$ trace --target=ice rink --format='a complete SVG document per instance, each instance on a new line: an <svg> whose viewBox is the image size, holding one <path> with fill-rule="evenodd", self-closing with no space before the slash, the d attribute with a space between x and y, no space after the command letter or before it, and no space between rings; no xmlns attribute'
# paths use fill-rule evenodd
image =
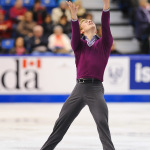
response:
<svg viewBox="0 0 150 150"><path fill-rule="evenodd" d="M32 103L19 104L15 103L11 104L0 104L0 150L40 150L40 148L46 140L51 132L56 119L57 119L59 113L63 103L57 104L47 103L43 104L39 103L31 104ZM109 113L109 120L110 128L112 135L112 139L114 143L116 150L150 150L150 103L108 103ZM94 120L91 115L87 106L86 106L75 120L72 125L63 139L56 148L56 150L102 150L101 141L100 143Z"/></svg>

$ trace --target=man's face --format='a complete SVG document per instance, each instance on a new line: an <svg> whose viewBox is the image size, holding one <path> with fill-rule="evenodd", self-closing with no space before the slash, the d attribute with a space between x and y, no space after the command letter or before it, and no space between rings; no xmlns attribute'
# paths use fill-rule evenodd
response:
<svg viewBox="0 0 150 150"><path fill-rule="evenodd" d="M81 33L82 34L91 30L95 30L95 34L96 32L96 27L95 23L91 20L86 20L82 22L81 27L82 28Z"/></svg>
<svg viewBox="0 0 150 150"><path fill-rule="evenodd" d="M40 28L36 28L34 31L34 35L36 38L40 38L43 34L43 30Z"/></svg>
<svg viewBox="0 0 150 150"><path fill-rule="evenodd" d="M66 2L62 1L60 4L60 8L64 10L65 10L67 5L66 6Z"/></svg>
<svg viewBox="0 0 150 150"><path fill-rule="evenodd" d="M23 4L22 0L18 0L18 2L17 0L15 6L17 9L21 9L23 5Z"/></svg>
<svg viewBox="0 0 150 150"><path fill-rule="evenodd" d="M54 30L55 35L57 35L57 36L62 34L63 30L62 32L62 29L58 29L60 28Z"/></svg>
<svg viewBox="0 0 150 150"><path fill-rule="evenodd" d="M41 5L41 3L40 2L36 2L34 5L35 10L36 9L39 9Z"/></svg>
<svg viewBox="0 0 150 150"><path fill-rule="evenodd" d="M24 39L22 37L18 37L20 38L17 38L16 43L16 47L23 47L24 45Z"/></svg>
<svg viewBox="0 0 150 150"><path fill-rule="evenodd" d="M31 22L33 17L32 13L28 12L25 14L25 19L27 22Z"/></svg>

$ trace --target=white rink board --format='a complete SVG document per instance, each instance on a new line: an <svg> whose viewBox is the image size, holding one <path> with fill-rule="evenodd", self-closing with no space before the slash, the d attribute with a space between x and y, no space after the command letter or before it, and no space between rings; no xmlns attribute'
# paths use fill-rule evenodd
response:
<svg viewBox="0 0 150 150"><path fill-rule="evenodd" d="M70 56L59 56L41 57L43 56L35 57L27 57L0 57L0 94L9 95L25 94L29 95L38 94L40 95L45 94L51 95L52 94L70 94L74 87L76 83L76 70L75 61L74 57ZM119 57L115 56L109 58L108 64L106 68L104 76L104 80L105 94L122 94L126 95L135 94L150 94L150 87L148 88L150 82L144 83L143 84L147 89L136 89L136 83L133 82L133 90L130 89L130 83L132 82L130 78L131 73L130 70L130 57L127 56L123 57ZM150 66L146 66L146 67L140 70L142 75L144 69L150 70ZM40 61L39 68L37 65L38 61ZM26 66L24 66L24 59L26 62ZM148 73L146 77L150 76ZM131 66L134 67L135 65ZM142 80L141 83L142 84Z"/></svg>
<svg viewBox="0 0 150 150"><path fill-rule="evenodd" d="M104 81L105 93L108 94L128 94L130 93L129 86L129 71L130 61L129 57L111 57L108 61L108 63L106 67L106 69L104 73Z"/></svg>

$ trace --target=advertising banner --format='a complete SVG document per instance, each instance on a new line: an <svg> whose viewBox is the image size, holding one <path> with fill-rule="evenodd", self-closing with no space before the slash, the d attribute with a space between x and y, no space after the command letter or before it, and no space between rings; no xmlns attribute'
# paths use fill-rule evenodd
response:
<svg viewBox="0 0 150 150"><path fill-rule="evenodd" d="M129 74L130 58L128 57L110 57L109 61L104 74L104 81L105 93L110 94L125 94L129 92Z"/></svg>
<svg viewBox="0 0 150 150"><path fill-rule="evenodd" d="M73 57L1 57L0 62L0 94L66 94L70 93L75 84L76 73L74 59Z"/></svg>
<svg viewBox="0 0 150 150"><path fill-rule="evenodd" d="M73 56L19 56L21 57L13 56L6 56L2 57L1 55L0 60L0 101L8 96L15 99L15 96L29 96L28 99L30 99L30 96L44 96L49 95L48 100L52 95L57 96L56 101L60 95L65 95L65 98L71 93L76 83L76 71L75 60ZM109 60L105 71L103 84L104 86L106 96L109 96L109 99L120 97L119 99L122 99L122 97L132 96L132 100L135 99L135 100L141 96L141 100L145 95L148 100L150 97L150 57L124 56L112 56Z"/></svg>
<svg viewBox="0 0 150 150"><path fill-rule="evenodd" d="M150 58L142 58L138 59L134 58L131 58L130 63L130 89L133 90L150 90Z"/></svg>

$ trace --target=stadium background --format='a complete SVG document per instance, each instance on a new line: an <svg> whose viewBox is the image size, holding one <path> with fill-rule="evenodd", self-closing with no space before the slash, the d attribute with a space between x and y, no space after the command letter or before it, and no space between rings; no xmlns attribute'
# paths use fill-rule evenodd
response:
<svg viewBox="0 0 150 150"><path fill-rule="evenodd" d="M74 86L76 81L76 76L74 58L74 54L70 48L64 47L65 51L57 51L55 47L56 47L54 40L50 40L54 33L51 30L60 25L64 30L64 34L68 36L68 42L71 37L71 30L67 27L70 26L70 15L65 26L60 20L53 19L57 17L60 18L62 14L58 15L60 7L62 7L66 16L67 7L61 6L62 1L48 0L36 0L34 4L34 0L23 0L22 6L15 6L25 10L26 12L30 11L34 14L33 16L32 22L37 23L32 27L41 26L44 30L43 35L38 38L42 41L36 45L36 41L29 43L38 37L25 25L21 25L27 21L28 16L25 16L23 20L18 20L13 8L15 4L15 0L0 0L1 8L1 15L5 14L5 21L12 21L12 27L7 31L3 31L1 26L1 43L0 84L1 102L64 102L67 97L70 93ZM137 2L127 1L117 1L111 1L110 5L111 11L111 21L110 21L112 33L114 38L114 42L109 62L106 71L104 81L106 100L113 102L123 102L127 101L146 102L150 101L150 64L148 52L150 47L143 49L142 40L139 40L137 31L138 25L138 6ZM79 19L90 16L97 25L98 31L98 35L101 36L100 30L101 16L101 12L103 8L103 3L97 0L93 1L85 0L83 1L76 1L76 4L80 4L80 10L78 16ZM22 53L17 51L17 47L14 43L19 37L23 38L25 50ZM46 15L51 15L51 22L48 28L44 26ZM7 34L11 31L10 38L6 38L3 34ZM145 33L141 34L141 39L144 35L146 37ZM45 32L50 32L48 36ZM42 47L43 51L38 50ZM42 38L46 41L43 43ZM22 15L26 15L25 11ZM66 33L66 29L70 30ZM28 35L32 33L32 37ZM38 60L40 65L38 67ZM38 6L37 10L34 9ZM15 5L21 5L20 3ZM33 17L37 15L37 18ZM26 64L23 64L25 60ZM28 29L21 29L26 28Z"/></svg>
<svg viewBox="0 0 150 150"><path fill-rule="evenodd" d="M5 15L5 21L11 21L11 26L8 31L2 30L5 25L0 22L0 93L1 127L0 125L2 143L0 147L5 150L14 149L39 149L51 130L63 103L67 98L71 92L76 82L76 72L74 55L71 49L64 48L62 52L57 46L49 47L50 37L53 33L53 29L58 25L70 32L64 31L70 41L71 37L71 31L68 27L70 20L63 26L63 21L57 22L53 21L53 14L55 17L54 9L59 8L61 1L49 0L33 1L35 0L23 0L23 6L29 11L34 12L34 6L35 2L40 2L40 13L45 12L52 17L53 24L49 23L51 25L45 30L44 22L38 22L41 18L33 21L37 23L33 27L41 26L43 29L43 35L39 38L41 43L37 46L34 42L34 35L33 30L31 38L28 34L23 34L17 27L24 20L14 22L10 17L10 10L15 4L15 0L0 0L0 15ZM150 150L149 140L150 136L150 124L149 120L150 100L150 63L149 32L150 28L145 30L148 32L138 33L139 26L138 10L139 6L138 1L134 0L110 0L111 18L110 22L112 34L114 38L114 43L112 47L111 55L104 76L105 98L108 103L110 110L110 124L114 142L118 150L132 150L134 149L139 150L143 149ZM99 149L99 143L94 123L90 123L91 117L86 108L69 132L69 134L58 148L61 150L81 149L86 145L86 149ZM98 0L83 0L76 3L81 3L81 14L77 17L80 19L84 17L92 18L96 24L98 29L98 35L101 36L101 14L103 7L102 1ZM18 38L22 38L24 47L23 51L17 51L16 42ZM39 51L39 45L44 47L44 51ZM141 23L147 26L149 23L144 21ZM86 137L86 133L91 133L91 137ZM72 142L74 140L79 144L78 146ZM150 11L150 3L146 8ZM52 32L48 35L44 35L48 31ZM43 44L42 38L48 42ZM19 144L17 139L21 139ZM87 141L84 143L84 138ZM91 142L93 145L88 144ZM5 36L7 31L7 37ZM32 135L30 131L32 129Z"/></svg>

